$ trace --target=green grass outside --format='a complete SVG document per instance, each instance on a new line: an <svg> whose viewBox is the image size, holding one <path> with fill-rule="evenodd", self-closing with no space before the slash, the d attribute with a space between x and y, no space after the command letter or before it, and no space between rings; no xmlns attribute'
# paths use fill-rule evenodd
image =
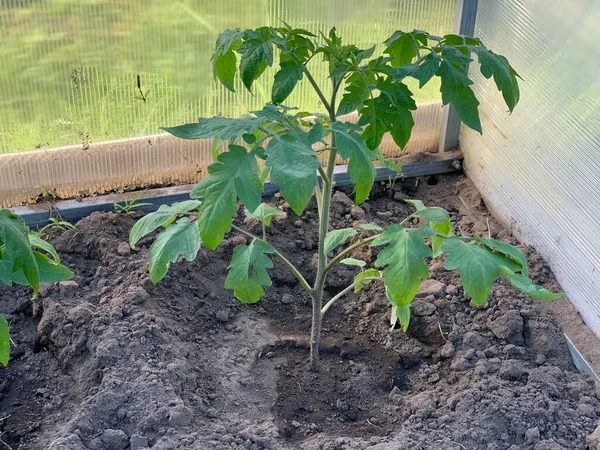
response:
<svg viewBox="0 0 600 450"><path fill-rule="evenodd" d="M164 1L134 0L0 0L0 63L0 153L15 152L154 134L163 126L195 121L200 116L242 114L268 101L270 89L267 76L257 85L253 95L238 89L239 94L232 94L213 82L210 59L217 34L227 28L277 24L280 20L316 31L335 25L345 41L364 47L381 42L395 30L418 28L441 34L451 31L454 14L454 0L241 0L216 1L196 0ZM319 110L317 99L304 86L286 102L308 110ZM417 94L419 102L439 98L438 85L433 84ZM317 60L310 67L320 81L325 79L324 65ZM135 83L139 73L147 102L141 99Z"/></svg>

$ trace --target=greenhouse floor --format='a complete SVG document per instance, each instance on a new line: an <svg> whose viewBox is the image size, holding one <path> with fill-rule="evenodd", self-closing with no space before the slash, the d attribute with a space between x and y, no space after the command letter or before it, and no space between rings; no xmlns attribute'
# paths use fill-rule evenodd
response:
<svg viewBox="0 0 600 450"><path fill-rule="evenodd" d="M321 372L307 370L307 340L311 308L305 293L285 267L277 264L271 272L274 285L258 305L241 305L222 285L233 247L246 239L232 233L217 252L201 249L196 262L177 262L163 281L154 286L147 276L147 251L151 238L141 241L138 250L130 250L126 240L136 217L98 212L78 222L76 230L55 235L52 241L68 266L76 273L74 280L45 287L38 301L30 302L30 292L0 287L0 310L9 321L16 346L8 368L1 372L0 410L9 416L2 422L1 439L15 450L193 449L412 450L419 449L552 450L584 448L600 417L600 391L591 378L576 371L555 313L567 311L566 301L549 306L525 297L504 282L497 283L486 306L476 310L464 296L457 272L442 271L442 262L435 259L430 264L431 280L423 283L408 332L390 331L390 307L381 286L372 285L340 301L326 314ZM419 198L429 206L444 206L462 231L517 242L487 211L478 193L461 174L379 183L367 204L355 209L345 190L334 195L332 227L341 228L363 219L382 225L399 222L410 213L404 198ZM310 277L313 273L312 254L316 245L315 206L300 219L291 213L271 224L270 239ZM532 280L550 289L560 289L547 265L533 249L522 247L530 260ZM357 271L342 267L330 273L330 294L348 285ZM576 313L570 310L571 326L576 327ZM364 249L359 258L374 261ZM285 208L277 195L272 201Z"/></svg>

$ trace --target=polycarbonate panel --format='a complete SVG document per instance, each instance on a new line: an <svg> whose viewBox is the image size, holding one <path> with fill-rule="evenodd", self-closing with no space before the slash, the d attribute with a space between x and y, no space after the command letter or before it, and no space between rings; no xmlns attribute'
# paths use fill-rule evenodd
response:
<svg viewBox="0 0 600 450"><path fill-rule="evenodd" d="M167 1L128 0L0 0L0 55L2 62L0 73L0 206L24 200L22 191L37 185L47 186L66 196L93 189L101 192L137 182L154 183L168 182L181 170L178 180L195 181L199 175L190 166L205 166L210 154L206 143L193 144L163 139L156 146L153 138L113 142L112 146L97 143L156 135L161 127L196 121L199 116L227 115L235 116L260 107L270 96L269 75L259 81L251 95L238 82L236 95L214 82L210 60L217 34L226 28L277 25L282 21L317 32L336 26L345 41L365 48L382 41L397 29L425 29L438 35L452 31L455 0L232 0L189 0ZM438 85L432 84L415 96L419 103L430 103L419 115L410 151L435 151L441 114ZM319 110L318 100L306 84L286 102L310 110ZM309 65L317 80L325 81L325 65L317 58ZM13 154L37 151L37 166L53 166L42 170L22 166L31 156ZM38 152L64 146L59 152ZM388 145L384 150L394 153L396 146ZM6 192L10 189L14 194L9 202ZM86 161L98 168L92 172ZM137 87L138 74L141 90Z"/></svg>
<svg viewBox="0 0 600 450"><path fill-rule="evenodd" d="M461 147L465 156L468 173L494 210L517 230L527 242L535 246L549 262L563 288L586 322L600 335L600 147L600 3L596 0L479 0L476 32L492 49L507 56L523 79L521 101L511 116L507 115L506 109L493 85L477 76L476 82L484 133L482 137L466 128L461 131Z"/></svg>

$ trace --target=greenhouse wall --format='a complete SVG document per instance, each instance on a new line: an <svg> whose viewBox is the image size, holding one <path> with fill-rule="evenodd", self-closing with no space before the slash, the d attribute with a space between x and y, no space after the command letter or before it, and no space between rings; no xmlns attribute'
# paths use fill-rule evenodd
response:
<svg viewBox="0 0 600 450"><path fill-rule="evenodd" d="M522 78L521 101L510 117L495 87L473 71L484 131L483 136L463 127L460 138L468 174L493 210L519 233L526 243L534 245L547 260L569 298L596 333L600 334L600 172L600 5L597 0L479 0L475 33L492 49L507 56Z"/></svg>
<svg viewBox="0 0 600 450"><path fill-rule="evenodd" d="M187 142L160 135L160 127L195 122L198 118L219 115L236 116L261 107L269 98L271 76L262 77L249 94L238 81L235 94L214 82L210 60L218 33L229 28L246 28L267 25L279 26L283 21L319 33L335 26L345 42L364 48L379 45L397 29L424 29L438 35L453 31L455 0L309 0L302 2L287 0L258 0L150 2L139 0L60 0L34 1L0 0L0 53L4 61L0 75L0 207L32 201L43 191L49 190L61 197L88 195L126 188L197 181L212 161L211 142ZM408 151L436 151L442 115L439 100L439 85L434 82L415 94L421 107L415 118L417 123ZM300 87L285 103L310 111L320 111L319 101L307 86ZM317 80L326 81L326 66L316 59L310 68ZM389 156L398 151L391 141L383 149Z"/></svg>

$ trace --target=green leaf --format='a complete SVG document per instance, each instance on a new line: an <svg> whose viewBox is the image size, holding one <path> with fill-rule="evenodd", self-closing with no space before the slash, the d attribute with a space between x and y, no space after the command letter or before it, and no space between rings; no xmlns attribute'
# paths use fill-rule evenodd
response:
<svg viewBox="0 0 600 450"><path fill-rule="evenodd" d="M440 59L437 54L432 52L425 57L423 61L419 67L416 77L419 82L419 88L422 88L436 73L439 68L440 63Z"/></svg>
<svg viewBox="0 0 600 450"><path fill-rule="evenodd" d="M181 202L175 203L171 205L161 205L157 211L147 214L135 223L130 232L129 237L129 244L133 249L135 246L140 239L161 227L165 227L174 221L180 215L191 211L199 206L201 202L197 200L189 200Z"/></svg>
<svg viewBox="0 0 600 450"><path fill-rule="evenodd" d="M384 229L383 228L375 224L371 223L366 223L368 224L359 224L357 225L358 227L359 228L366 231L381 231Z"/></svg>
<svg viewBox="0 0 600 450"><path fill-rule="evenodd" d="M491 238L487 238L475 237L474 240L480 242L489 248L505 255L509 258L516 262L520 267L520 271L524 276L528 276L528 264L527 259L523 252L517 248L505 242L500 241Z"/></svg>
<svg viewBox="0 0 600 450"><path fill-rule="evenodd" d="M220 55L214 59L213 68L214 75L229 91L235 92L234 82L235 78L237 59L235 54L231 49L225 53Z"/></svg>
<svg viewBox="0 0 600 450"><path fill-rule="evenodd" d="M454 228L449 215L447 211L442 208L436 207L427 207L419 200L404 200L413 206L417 210L415 214L427 219L430 227L437 233L447 236L454 236ZM433 236L431 239L433 253L433 257L440 256L442 252L441 248L445 240L443 237Z"/></svg>
<svg viewBox="0 0 600 450"><path fill-rule="evenodd" d="M458 67L447 60L443 60L439 68L435 74L441 78L441 85L440 90L442 94L442 101L444 105L451 103L456 110L459 117L466 125L482 134L482 130L478 110L479 101L476 98L470 86L474 83L468 77L463 66Z"/></svg>
<svg viewBox="0 0 600 450"><path fill-rule="evenodd" d="M511 113L519 101L520 94L517 77L519 76L515 70L511 66L506 58L502 55L498 55L483 47L479 46L474 46L469 48L477 54L481 69L481 73L488 79L492 77L499 91L501 91L504 99L508 107Z"/></svg>
<svg viewBox="0 0 600 450"><path fill-rule="evenodd" d="M281 62L281 69L274 75L274 82L272 90L272 103L277 104L281 103L291 94L297 83L303 78L303 65L290 62Z"/></svg>
<svg viewBox="0 0 600 450"><path fill-rule="evenodd" d="M49 254L53 258L55 262L60 263L60 258L58 254L52 245L48 241L44 240L38 232L29 232L29 241L32 248L37 248L44 251Z"/></svg>
<svg viewBox="0 0 600 450"><path fill-rule="evenodd" d="M158 235L155 241L150 248L149 253L149 273L152 282L156 283L162 279L166 274L171 263L176 261L181 254L186 260L191 261L195 258L200 247L201 242L197 226L187 218L182 218L177 222L170 225Z"/></svg>
<svg viewBox="0 0 600 450"><path fill-rule="evenodd" d="M340 263L341 263L348 266L354 266L361 267L361 268L366 266L366 262L364 261L353 258L345 258L340 261Z"/></svg>
<svg viewBox="0 0 600 450"><path fill-rule="evenodd" d="M441 249L448 254L444 265L447 270L460 269L460 277L465 291L472 299L476 306L480 306L484 304L492 290L493 284L499 277L498 265L495 259L487 249L477 246L475 242L466 242L457 237L451 237L446 239Z"/></svg>
<svg viewBox="0 0 600 450"><path fill-rule="evenodd" d="M37 262L32 250L28 239L29 229L22 218L6 209L0 210L0 245L4 244L4 254L2 259L13 263L13 273L22 268L23 273L28 285L32 287L36 295L38 291L40 279Z"/></svg>
<svg viewBox="0 0 600 450"><path fill-rule="evenodd" d="M378 148L386 132L390 131L390 115L392 110L387 99L381 96L374 99L369 99L364 102L364 106L360 111L359 125L367 125L362 135L367 147L372 150Z"/></svg>
<svg viewBox="0 0 600 450"><path fill-rule="evenodd" d="M355 203L360 204L368 198L375 180L376 172L372 162L373 152L368 148L363 139L358 133L351 131L347 132L343 130L343 126L337 124L341 122L334 122L333 126L336 139L336 147L340 155L344 160L349 159L348 167L348 171L351 180L354 185Z"/></svg>
<svg viewBox="0 0 600 450"><path fill-rule="evenodd" d="M347 241L351 237L357 235L358 233L355 229L351 228L345 228L343 229L339 229L328 232L325 238L324 245L325 252L326 254L332 251L340 245Z"/></svg>
<svg viewBox="0 0 600 450"><path fill-rule="evenodd" d="M271 180L279 185L285 199L296 214L301 215L311 198L317 181L316 171L320 164L316 158L307 135L298 130L292 133L284 134L274 138L268 143L266 165L271 168Z"/></svg>
<svg viewBox="0 0 600 450"><path fill-rule="evenodd" d="M238 28L224 31L218 35L215 49L215 53L212 58L213 64L213 72L215 77L228 89L235 93L234 84L233 83L236 71L236 58L234 51L239 45L245 33Z"/></svg>
<svg viewBox="0 0 600 450"><path fill-rule="evenodd" d="M242 81L245 87L250 91L253 83L265 70L267 66L272 66L273 62L273 43L269 40L265 41L260 39L251 39L246 41L238 48L238 52L242 53L240 64L240 70Z"/></svg>
<svg viewBox="0 0 600 450"><path fill-rule="evenodd" d="M412 33L407 33L400 31L396 31L385 43L387 47L384 51L385 54L389 54L392 59L392 66L395 67L407 65L417 56L418 45Z"/></svg>
<svg viewBox="0 0 600 450"><path fill-rule="evenodd" d="M242 244L237 246L234 250L232 260L229 266L229 272L225 282L225 287L229 289L233 289L235 297L244 303L257 303L263 295L263 286L270 286L272 282L266 269L273 268L273 263L268 255L276 252L269 244L263 241L256 241L249 245Z"/></svg>
<svg viewBox="0 0 600 450"><path fill-rule="evenodd" d="M392 304L392 309L390 323L392 329L394 328L397 322L400 322L401 328L403 332L407 331L410 324L411 316L411 312L410 305L400 307L394 306L392 301L387 290L386 291L386 296Z"/></svg>
<svg viewBox="0 0 600 450"><path fill-rule="evenodd" d="M0 282L8 286L12 286L13 266L14 266L13 262L8 260L4 258L4 252L2 248L0 248Z"/></svg>
<svg viewBox="0 0 600 450"><path fill-rule="evenodd" d="M401 108L398 108L392 123L391 134L394 141L401 149L404 149L409 141L411 136L412 130L415 124L414 119L410 110Z"/></svg>
<svg viewBox="0 0 600 450"><path fill-rule="evenodd" d="M375 79L373 74L353 73L346 81L345 91L336 112L337 116L346 115L362 107L363 103L368 98L369 94L374 87L374 83Z"/></svg>
<svg viewBox="0 0 600 450"><path fill-rule="evenodd" d="M373 268L362 271L354 277L354 283L358 283L354 288L354 293L358 293L361 289L371 283L374 280L369 280L365 278L381 277L383 272Z"/></svg>
<svg viewBox="0 0 600 450"><path fill-rule="evenodd" d="M400 225L391 225L379 236L373 241L372 246L378 246L388 244L378 255L376 264L381 267L385 267L384 274L385 284L392 302L397 307L409 305L419 289L421 280L429 277L428 267L423 258L432 257L432 251L424 242L423 236L415 231L408 231Z"/></svg>
<svg viewBox="0 0 600 450"><path fill-rule="evenodd" d="M555 300L564 296L564 293L554 293L538 285L534 284L532 280L526 276L513 272L504 266L500 266L500 273L514 286L522 292L534 299L541 300Z"/></svg>
<svg viewBox="0 0 600 450"><path fill-rule="evenodd" d="M278 208L276 208L262 202L256 209L252 214L246 207L245 210L245 215L249 218L257 219L262 222L267 226L269 226L273 217L275 217L284 214L284 212Z"/></svg>
<svg viewBox="0 0 600 450"><path fill-rule="evenodd" d="M52 260L40 252L35 251L33 252L39 271L39 281L42 283L48 283L62 281L70 278L74 275L68 268ZM13 273L12 280L15 284L24 285L26 286L30 284L26 278L22 268Z"/></svg>
<svg viewBox="0 0 600 450"><path fill-rule="evenodd" d="M10 355L10 337L8 323L4 317L0 315L0 363L6 367L8 363Z"/></svg>
<svg viewBox="0 0 600 450"><path fill-rule="evenodd" d="M231 229L232 217L237 213L237 198L239 197L242 202L249 210L254 211L261 202L261 193L262 185L260 180L256 158L253 152L247 152L245 148L237 145L229 145L229 151L219 155L218 162L211 165L208 169L209 176L201 180L194 188L191 193L191 198L199 198L203 200L198 209L198 228L203 244L213 251Z"/></svg>
<svg viewBox="0 0 600 450"><path fill-rule="evenodd" d="M246 133L252 133L263 124L264 119L245 116L236 119L224 117L217 116L210 118L200 118L198 123L194 123L173 127L162 127L163 130L177 137L185 139L202 139L218 137L222 140L235 139Z"/></svg>

